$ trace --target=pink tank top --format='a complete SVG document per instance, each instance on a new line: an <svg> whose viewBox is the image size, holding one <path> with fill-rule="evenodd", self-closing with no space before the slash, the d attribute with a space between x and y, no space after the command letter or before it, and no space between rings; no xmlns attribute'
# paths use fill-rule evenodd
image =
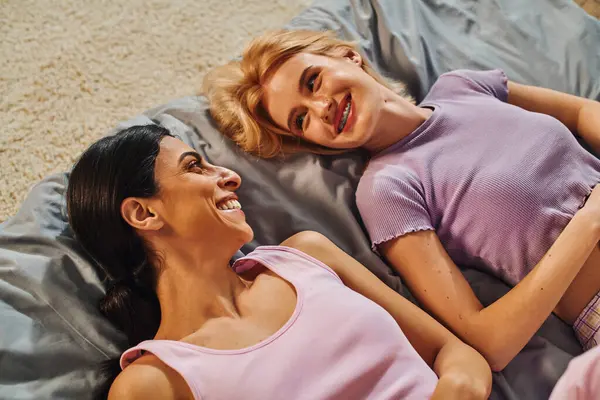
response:
<svg viewBox="0 0 600 400"><path fill-rule="evenodd" d="M600 399L600 346L597 346L571 360L566 371L556 384L550 397L550 400L589 400Z"/></svg>
<svg viewBox="0 0 600 400"><path fill-rule="evenodd" d="M368 299L346 287L331 269L317 260L295 249L275 246L265 246L238 260L232 267L238 272L250 269L257 264L263 265L293 285L297 294L296 309L287 323L268 339L250 347L237 350L215 350L179 341L153 340L145 341L123 353L120 367L125 368L146 352L151 353L182 376L196 399L300 399L304 400L329 399L425 399L430 397L437 382L437 377L410 344L394 319L382 308Z"/></svg>

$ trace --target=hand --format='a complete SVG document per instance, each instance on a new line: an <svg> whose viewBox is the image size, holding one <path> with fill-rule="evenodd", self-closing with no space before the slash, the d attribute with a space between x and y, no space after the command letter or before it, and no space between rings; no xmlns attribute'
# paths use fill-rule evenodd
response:
<svg viewBox="0 0 600 400"><path fill-rule="evenodd" d="M490 366L483 356L471 347L465 344L456 338L452 338L446 342L437 354L433 368L439 379L436 387L431 399L440 400L487 399L491 391L492 383L492 376Z"/></svg>
<svg viewBox="0 0 600 400"><path fill-rule="evenodd" d="M476 379L472 379L466 374L455 374L451 375L445 375L440 378L433 394L432 394L431 400L483 400L488 398L489 394L489 387L483 384Z"/></svg>

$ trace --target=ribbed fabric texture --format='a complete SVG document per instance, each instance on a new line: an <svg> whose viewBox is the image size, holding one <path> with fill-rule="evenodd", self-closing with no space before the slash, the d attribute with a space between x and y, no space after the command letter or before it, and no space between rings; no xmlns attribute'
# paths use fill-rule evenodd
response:
<svg viewBox="0 0 600 400"><path fill-rule="evenodd" d="M331 269L308 255L288 247L259 247L248 256L240 259L233 266L238 273L261 263L294 286L298 297L296 309L289 321L271 337L249 348L223 351L208 349L184 342L161 340L146 341L126 351L121 358L121 367L125 368L141 356L144 350L153 354L180 374L190 387L195 399L231 399L262 400L271 399L302 400L315 399L374 400L411 399L420 400L429 398L437 383L437 377L410 344L393 318L381 307L346 287Z"/></svg>
<svg viewBox="0 0 600 400"><path fill-rule="evenodd" d="M506 75L500 70L486 71L459 70L441 76L421 105L435 109L431 117L407 137L372 158L358 186L357 203L374 248L379 244L408 233L420 230L434 230L455 263L481 268L514 285L530 271L548 250L600 178L600 161L584 149L569 130L555 118L542 114L529 112L507 103L508 92Z"/></svg>

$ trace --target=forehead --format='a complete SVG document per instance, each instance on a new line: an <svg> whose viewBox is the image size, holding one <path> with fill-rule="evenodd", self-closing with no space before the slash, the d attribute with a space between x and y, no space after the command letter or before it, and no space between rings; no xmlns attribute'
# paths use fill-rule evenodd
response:
<svg viewBox="0 0 600 400"><path fill-rule="evenodd" d="M193 149L182 141L176 138L168 136L166 136L161 139L159 153L156 160L156 171L158 175L163 170L173 169L177 167L180 155L185 152L194 151Z"/></svg>
<svg viewBox="0 0 600 400"><path fill-rule="evenodd" d="M332 62L333 58L326 56L309 53L299 53L286 60L269 78L266 82L275 83L285 83L285 81L294 75L298 78L305 68L311 66L323 66Z"/></svg>
<svg viewBox="0 0 600 400"><path fill-rule="evenodd" d="M174 137L166 136L161 139L160 145L160 149L159 153L158 158L171 158L173 157L178 158L180 154L190 151L194 151L194 149L189 146L179 139Z"/></svg>
<svg viewBox="0 0 600 400"><path fill-rule="evenodd" d="M330 57L306 53L299 53L287 60L272 74L268 78L264 84L264 90L265 92L263 100L265 108L273 120L281 127L287 130L287 118L291 109L296 106L300 95L298 91L299 80L302 73L307 67L323 67L330 64L335 60Z"/></svg>

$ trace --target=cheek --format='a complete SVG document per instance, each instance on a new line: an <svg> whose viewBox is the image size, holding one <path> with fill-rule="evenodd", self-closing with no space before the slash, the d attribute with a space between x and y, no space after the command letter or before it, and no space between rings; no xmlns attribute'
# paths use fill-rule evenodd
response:
<svg viewBox="0 0 600 400"><path fill-rule="evenodd" d="M183 239L203 237L215 232L217 217L216 212L211 205L206 200L200 199L201 200L189 198L187 202L182 201L177 203L178 207L172 209L172 219L171 224L177 236Z"/></svg>
<svg viewBox="0 0 600 400"><path fill-rule="evenodd" d="M187 225L197 224L201 220L207 218L213 211L213 191L206 187L206 185L201 185L189 180L165 190L162 196L164 207L167 213L167 218L175 225L183 227Z"/></svg>
<svg viewBox="0 0 600 400"><path fill-rule="evenodd" d="M355 78L349 71L337 69L324 76L323 83L324 88L328 93L335 94L344 91L348 90L350 87L354 86Z"/></svg>
<svg viewBox="0 0 600 400"><path fill-rule="evenodd" d="M330 136L330 127L320 118L313 116L312 120L308 128L304 134L304 138L310 141L314 142L318 144L323 144L324 139Z"/></svg>
<svg viewBox="0 0 600 400"><path fill-rule="evenodd" d="M367 92L363 93L357 93L353 97L355 109L354 122L352 129L352 134L346 136L345 138L353 143L356 147L360 147L364 145L366 141L370 140L379 130L380 113L382 108L382 103L376 94Z"/></svg>

